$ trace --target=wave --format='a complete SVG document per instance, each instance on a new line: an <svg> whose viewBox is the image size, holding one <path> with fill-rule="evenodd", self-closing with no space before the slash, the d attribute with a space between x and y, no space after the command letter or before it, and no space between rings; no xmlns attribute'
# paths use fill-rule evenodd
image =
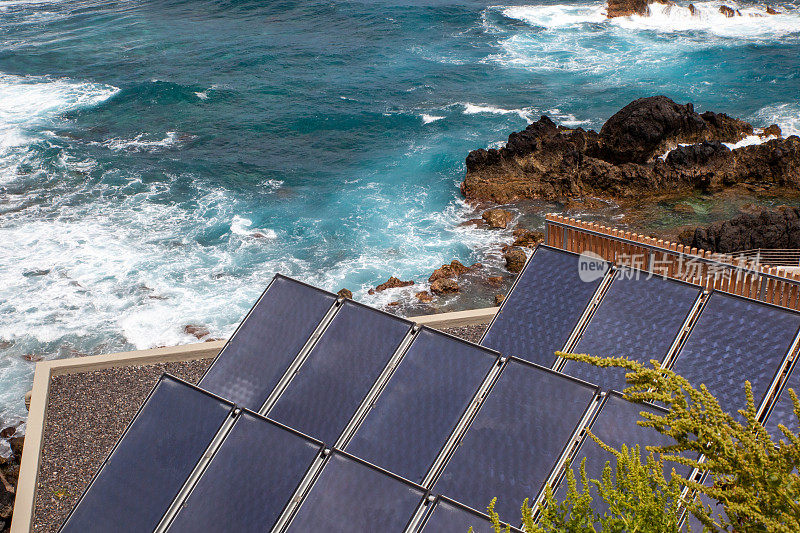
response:
<svg viewBox="0 0 800 533"><path fill-rule="evenodd" d="M515 6L502 9L502 14L508 18L519 20L530 25L549 29L560 28L590 23L601 23L606 21L605 4L597 4L561 5L528 6Z"/></svg>
<svg viewBox="0 0 800 533"><path fill-rule="evenodd" d="M167 132L165 138L158 140L149 140L145 134L139 134L134 138L129 140L116 138L101 142L91 142L88 144L103 146L114 151L153 152L159 151L163 149L173 148L186 141L195 137L188 134L179 134L176 132Z"/></svg>
<svg viewBox="0 0 800 533"><path fill-rule="evenodd" d="M792 135L800 135L800 102L795 103L783 103L770 105L763 108L756 112L753 117L753 122L761 126L765 127L772 124L777 124L781 129L784 137Z"/></svg>
<svg viewBox="0 0 800 533"><path fill-rule="evenodd" d="M460 103L459 105L463 106L463 113L467 115L478 114L501 114L499 115L515 114L530 123L534 112L531 108L507 109L484 104L474 104L466 102L468 103Z"/></svg>
<svg viewBox="0 0 800 533"><path fill-rule="evenodd" d="M446 117L442 116L439 116L426 114L422 114L421 117L423 124L428 124L442 119Z"/></svg>

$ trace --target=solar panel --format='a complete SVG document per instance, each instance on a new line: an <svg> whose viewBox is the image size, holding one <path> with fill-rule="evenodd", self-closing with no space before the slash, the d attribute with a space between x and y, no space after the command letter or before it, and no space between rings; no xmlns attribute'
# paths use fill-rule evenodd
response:
<svg viewBox="0 0 800 533"><path fill-rule="evenodd" d="M172 377L164 375L160 380L99 471L62 527L61 532L132 532L151 531L156 527L220 428L232 412L233 405Z"/></svg>
<svg viewBox="0 0 800 533"><path fill-rule="evenodd" d="M499 498L495 508L502 519L511 520L519 516L519 510L524 498L536 498L596 394L596 387L557 373L522 361L511 359L500 375L452 457L434 486L436 491L474 508L485 508L495 496Z"/></svg>
<svg viewBox="0 0 800 533"><path fill-rule="evenodd" d="M765 423L765 427L770 434L776 439L785 438L783 433L777 426L782 423L788 429L796 433L800 432L800 426L797 418L794 413L794 405L787 389L793 389L796 395L800 396L800 369L796 363L794 367L787 378L776 401L768 415Z"/></svg>
<svg viewBox="0 0 800 533"><path fill-rule="evenodd" d="M718 400L723 410L735 415L737 410L745 407L744 380L750 380L757 408L767 394L800 328L800 314L775 306L720 292L712 292L673 366L673 370L698 388L703 383Z"/></svg>
<svg viewBox="0 0 800 533"><path fill-rule="evenodd" d="M686 320L702 289L698 286L657 276L649 277L648 273L636 270L622 269L617 274L572 352L603 356L625 357L645 364L652 359L663 361ZM622 390L625 386L625 371L618 368L602 368L576 361L567 360L561 372L599 385L605 389Z"/></svg>
<svg viewBox="0 0 800 533"><path fill-rule="evenodd" d="M348 452L412 481L421 482L497 359L497 353L426 328L420 331L372 409L346 448Z"/></svg>
<svg viewBox="0 0 800 533"><path fill-rule="evenodd" d="M466 533L472 528L473 533L496 533L488 516L446 498L439 496L421 531L425 533ZM517 528L512 528L511 531L518 532Z"/></svg>
<svg viewBox="0 0 800 533"><path fill-rule="evenodd" d="M646 457L648 453L644 446L660 446L674 443L674 441L651 428L645 428L638 425L637 421L642 419L640 412L645 411L656 413L667 413L662 408L629 402L616 393L612 392L607 394L601 407L590 426L591 432L606 444L617 450L624 444L630 448L639 445L642 457ZM614 456L600 447L592 438L585 436L571 463L578 485L578 490L582 489L580 481L579 469L582 459L586 458L585 468L588 479L601 479L603 470L608 461L614 473L616 462ZM606 509L605 504L597 498L596 488L592 487L592 493L595 500L591 503L594 510L602 514ZM672 463L665 465L665 476L674 467L676 471L687 476L690 468ZM556 492L558 498L562 499L566 493L566 477Z"/></svg>
<svg viewBox="0 0 800 533"><path fill-rule="evenodd" d="M507 355L512 355L551 368L556 360L554 353L562 349L601 282L603 274L610 264L582 261L578 254L540 245L528 262L482 340L481 344ZM580 266L591 264L601 265L603 272L598 271L581 276ZM592 280L582 282L581 277Z"/></svg>
<svg viewBox="0 0 800 533"><path fill-rule="evenodd" d="M277 274L265 292L243 321L199 384L204 389L228 399L243 407L258 411L336 300L337 296Z"/></svg>
<svg viewBox="0 0 800 533"><path fill-rule="evenodd" d="M400 532L406 528L425 494L424 489L341 452L334 451L289 526L288 531L296 531L304 533L311 531L323 531L332 533L373 532Z"/></svg>
<svg viewBox="0 0 800 533"><path fill-rule="evenodd" d="M337 313L300 368L297 376L291 381L270 412L268 417L328 443L335 443L412 326L411 322L347 300Z"/></svg>
<svg viewBox="0 0 800 533"><path fill-rule="evenodd" d="M720 515L727 517L727 515L724 510L724 506L720 502L713 500L703 493L698 493L699 499L707 509L709 506L712 510L712 518L715 518ZM687 531L686 525L688 524L691 528L691 533L702 533L704 530L702 523L691 513L687 512L685 517L683 531ZM703 482L706 486L710 486L713 482L711 476L706 476Z"/></svg>
<svg viewBox="0 0 800 533"><path fill-rule="evenodd" d="M252 413L245 411L238 419L209 464L167 531L174 532L220 531L255 532L270 531L321 449L321 443Z"/></svg>

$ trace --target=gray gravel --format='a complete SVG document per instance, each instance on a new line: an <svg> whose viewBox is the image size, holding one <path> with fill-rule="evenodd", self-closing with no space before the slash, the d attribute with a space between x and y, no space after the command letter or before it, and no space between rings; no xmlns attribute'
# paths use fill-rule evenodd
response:
<svg viewBox="0 0 800 533"><path fill-rule="evenodd" d="M166 372L196 384L211 361L203 360L142 366L132 366L53 377L50 389L35 506L34 532L56 532L92 478L94 474L123 432L162 373ZM485 329L485 325L442 329L448 333L477 342Z"/></svg>

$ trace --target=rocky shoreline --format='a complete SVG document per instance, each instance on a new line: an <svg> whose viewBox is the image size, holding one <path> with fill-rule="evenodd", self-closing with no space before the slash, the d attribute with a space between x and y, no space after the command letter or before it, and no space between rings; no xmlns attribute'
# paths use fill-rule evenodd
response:
<svg viewBox="0 0 800 533"><path fill-rule="evenodd" d="M19 430L19 425L10 426L0 430L0 438L6 442L10 449L10 455L6 457L0 457L0 533L10 532L17 483L20 469L20 464L24 442L24 437Z"/></svg>

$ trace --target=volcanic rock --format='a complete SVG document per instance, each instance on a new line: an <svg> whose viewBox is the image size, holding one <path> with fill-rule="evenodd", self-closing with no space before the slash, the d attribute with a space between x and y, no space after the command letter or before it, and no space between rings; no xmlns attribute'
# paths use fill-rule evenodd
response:
<svg viewBox="0 0 800 533"><path fill-rule="evenodd" d="M488 285L495 286L500 286L503 282L503 277L501 276L493 276L491 277L487 277L486 281Z"/></svg>
<svg viewBox="0 0 800 533"><path fill-rule="evenodd" d="M607 5L607 18L613 18L623 16L629 16L633 15L648 16L650 13L649 5L653 3L668 5L673 3L667 0L608 0Z"/></svg>
<svg viewBox="0 0 800 533"><path fill-rule="evenodd" d="M513 220L514 216L511 212L501 209L489 209L482 214L482 217L491 228L500 229L505 229L510 221Z"/></svg>
<svg viewBox="0 0 800 533"><path fill-rule="evenodd" d="M740 13L738 13L738 10L734 10L734 9L726 5L722 5L719 9L719 12L728 18L731 18L737 15L737 12L740 16Z"/></svg>
<svg viewBox="0 0 800 533"><path fill-rule="evenodd" d="M766 13L770 15L775 15L780 14L780 12L776 10L771 6L767 6L766 9Z"/></svg>
<svg viewBox="0 0 800 533"><path fill-rule="evenodd" d="M457 260L453 260L449 265L447 264L443 265L432 273L428 280L431 283L437 280L437 279L458 277L467 272L478 269L483 266L479 263L475 263L469 267L465 266Z"/></svg>
<svg viewBox="0 0 800 533"><path fill-rule="evenodd" d="M337 293L338 296L344 298L348 299L352 299L353 295L351 291L345 288L341 288Z"/></svg>
<svg viewBox="0 0 800 533"><path fill-rule="evenodd" d="M706 227L699 227L685 230L678 237L679 242L684 245L721 253L733 253L739 251L759 248L766 249L800 249L800 208L786 208L775 210L764 210L759 213L743 213L727 221L716 222Z"/></svg>
<svg viewBox="0 0 800 533"><path fill-rule="evenodd" d="M712 112L696 113L691 104L680 105L663 96L638 99L626 106L606 122L599 132L559 127L545 115L522 131L511 134L505 148L471 151L466 160L467 173L461 187L462 193L471 201L489 200L503 204L522 197L562 201L574 198L613 198L617 200L632 199L647 195L679 194L694 189L713 191L739 183L789 188L800 187L800 137L794 136L731 150L721 143L734 143L753 133L752 125L726 115Z"/></svg>
<svg viewBox="0 0 800 533"><path fill-rule="evenodd" d="M368 291L368 294L373 294L377 292L381 292L387 289L394 288L399 288L414 285L414 281L403 281L397 278L398 277L391 276L387 281Z"/></svg>
<svg viewBox="0 0 800 533"><path fill-rule="evenodd" d="M503 302L505 299L505 295L501 294L496 294L494 298L494 302L495 306L500 306Z"/></svg>
<svg viewBox="0 0 800 533"><path fill-rule="evenodd" d="M780 127L776 124L772 124L763 130L762 137L767 137L771 136L780 137L782 136L782 131Z"/></svg>
<svg viewBox="0 0 800 533"><path fill-rule="evenodd" d="M424 303L431 302L433 299L432 295L427 291L416 292L415 296L419 301Z"/></svg>
<svg viewBox="0 0 800 533"><path fill-rule="evenodd" d="M530 230L522 228L518 228L513 231L513 235L515 238L513 245L514 246L533 248L538 244L544 240L544 235L542 232Z"/></svg>
<svg viewBox="0 0 800 533"><path fill-rule="evenodd" d="M506 262L506 267L510 272L517 273L522 271L527 259L525 252L520 247L509 247L504 253L504 258Z"/></svg>
<svg viewBox="0 0 800 533"><path fill-rule="evenodd" d="M184 333L195 336L197 339L201 339L206 336L210 334L210 332L205 326L199 325L195 325L192 324L184 326Z"/></svg>
<svg viewBox="0 0 800 533"><path fill-rule="evenodd" d="M454 279L448 278L441 278L436 280L431 284L430 288L432 293L439 294L454 293L460 290L458 283Z"/></svg>

